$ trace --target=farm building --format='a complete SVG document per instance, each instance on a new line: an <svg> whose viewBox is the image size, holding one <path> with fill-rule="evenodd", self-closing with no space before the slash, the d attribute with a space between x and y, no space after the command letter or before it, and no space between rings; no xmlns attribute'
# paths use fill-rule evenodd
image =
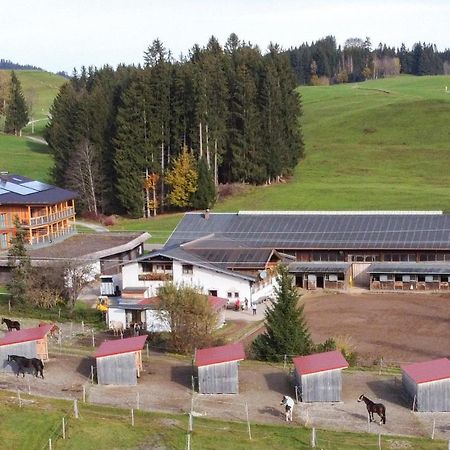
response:
<svg viewBox="0 0 450 450"><path fill-rule="evenodd" d="M448 291L450 278L450 263L440 263L436 262L430 263L407 263L398 262L394 263L373 263L367 270L370 275L370 290L412 290L423 291L436 290Z"/></svg>
<svg viewBox="0 0 450 450"><path fill-rule="evenodd" d="M335 262L295 262L289 264L289 271L295 278L295 283L297 287L309 290L313 290L318 288L342 290L348 287L351 276L351 263Z"/></svg>
<svg viewBox="0 0 450 450"><path fill-rule="evenodd" d="M145 344L147 336L137 336L128 338L106 341L102 343L95 353L97 372L97 378L98 384L135 385L142 369L142 350Z"/></svg>
<svg viewBox="0 0 450 450"><path fill-rule="evenodd" d="M158 312L159 297L141 298L135 298L129 297L125 298L121 298L109 301L106 317L106 323L108 324L113 321L122 323L124 329L130 328L133 324L137 323L141 324L143 330L151 332L165 332L170 331L170 325L167 320L163 320ZM227 303L227 299L222 298L209 295L208 300L212 308L217 313L217 328L223 327L225 321L225 311Z"/></svg>
<svg viewBox="0 0 450 450"><path fill-rule="evenodd" d="M420 412L450 412L450 361L446 358L439 359L401 366L402 372L402 383L404 388L415 404L415 409Z"/></svg>
<svg viewBox="0 0 450 450"><path fill-rule="evenodd" d="M29 358L38 358L44 361L48 359L48 335L54 324L48 324L39 327L7 332L0 340L0 370L6 372L13 372L13 368L8 362L8 355L14 355L23 356Z"/></svg>
<svg viewBox="0 0 450 450"><path fill-rule="evenodd" d="M240 259L232 252L237 249L250 253L253 248L259 266L252 262L252 270L258 266L257 276L262 272L267 272L261 250L273 256L267 262L274 264L277 256L279 261L299 268L297 283L308 287L308 274L313 287L315 277L316 287L335 284L339 288L346 280L346 275L342 280L342 274L329 272L331 281L325 272L306 272L309 268L295 265L299 263L328 263L332 262L349 263L351 267L348 279L349 285L368 288L370 283L368 269L371 264L377 262L403 262L428 265L438 262L450 262L450 215L437 211L400 211L396 212L380 211L354 212L262 211L241 211L237 213L186 213L162 249L156 254L150 254L146 261L148 269L140 272L159 272L176 281L194 276L200 271L199 264L208 264L208 268L218 267L244 274ZM259 289L264 279L255 278L255 290ZM149 273L148 279L154 280L155 274ZM294 259L289 261L288 256Z"/></svg>
<svg viewBox="0 0 450 450"><path fill-rule="evenodd" d="M244 348L242 343L236 343L227 345L196 350L195 361L198 371L198 379L199 393L204 394L233 394L239 392L239 382L238 371L239 361L244 360L245 356Z"/></svg>
<svg viewBox="0 0 450 450"><path fill-rule="evenodd" d="M303 402L332 402L341 400L342 382L342 369L347 368L348 364L340 351L332 351L296 357L293 360L295 370L294 374L297 385L299 387L301 398Z"/></svg>

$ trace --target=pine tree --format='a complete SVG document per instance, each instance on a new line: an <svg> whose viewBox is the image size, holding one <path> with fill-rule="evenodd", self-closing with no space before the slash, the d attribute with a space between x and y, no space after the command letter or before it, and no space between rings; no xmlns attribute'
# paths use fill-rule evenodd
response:
<svg viewBox="0 0 450 450"><path fill-rule="evenodd" d="M293 279L286 266L279 266L279 274L277 278L278 286L275 290L275 301L273 305L268 307L266 311L266 332L256 338L253 344L253 351L258 359L273 361L279 361L283 360L284 355L292 356L309 354L313 346L303 313L303 306L298 307L297 305L299 298L293 283Z"/></svg>
<svg viewBox="0 0 450 450"><path fill-rule="evenodd" d="M173 206L181 208L184 208L190 205L192 195L197 189L197 184L198 176L194 159L192 154L188 153L187 148L184 146L182 153L175 159L171 170L169 170L166 176L166 182L171 188L167 198L169 203Z"/></svg>
<svg viewBox="0 0 450 450"><path fill-rule="evenodd" d="M205 157L204 157L199 160L198 165L198 176L197 189L192 197L191 204L193 208L198 209L203 209L212 208L215 202L216 198L216 191L214 181L212 176L211 171L208 167Z"/></svg>
<svg viewBox="0 0 450 450"><path fill-rule="evenodd" d="M21 134L21 129L27 124L29 119L28 114L27 107L20 83L13 70L11 73L11 81L8 101L6 109L5 126L5 132L16 135L17 136Z"/></svg>
<svg viewBox="0 0 450 450"><path fill-rule="evenodd" d="M26 248L27 239L25 230L21 224L18 216L15 216L14 221L14 225L16 232L15 236L11 240L11 245L8 251L8 264L11 269L11 278L7 285L11 298L11 303L16 304L21 303L26 304L28 300L28 281L31 270L31 263Z"/></svg>

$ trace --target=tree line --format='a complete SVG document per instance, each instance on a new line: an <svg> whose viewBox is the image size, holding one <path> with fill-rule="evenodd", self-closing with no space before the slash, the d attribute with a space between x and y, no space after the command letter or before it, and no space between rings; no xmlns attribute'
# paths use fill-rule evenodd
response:
<svg viewBox="0 0 450 450"><path fill-rule="evenodd" d="M337 45L334 36L327 36L310 44L306 43L290 49L286 52L299 84L309 84L313 85L363 81L369 79L397 75L401 73L416 75L434 75L450 73L450 48L439 52L435 45L422 42L415 43L411 49L407 48L404 43L398 48L381 43L377 47L373 47L370 38L348 38L343 47Z"/></svg>
<svg viewBox="0 0 450 450"><path fill-rule="evenodd" d="M84 209L97 213L125 213L133 217L153 215L168 208L209 207L215 202L217 184L239 182L256 184L269 183L291 173L304 153L300 124L301 104L295 88L297 84L287 56L277 45L270 45L267 53L231 34L223 48L213 36L205 47L193 46L188 55L175 60L158 39L144 52L144 66L124 66L81 69L81 73L74 73L69 82L62 87L53 104L45 136L54 157L53 177L57 185L77 190L81 194L79 201ZM181 169L187 176L180 176Z"/></svg>

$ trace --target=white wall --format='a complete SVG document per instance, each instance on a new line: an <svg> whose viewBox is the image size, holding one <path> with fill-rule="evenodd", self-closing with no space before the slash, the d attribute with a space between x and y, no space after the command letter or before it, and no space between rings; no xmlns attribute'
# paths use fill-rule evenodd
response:
<svg viewBox="0 0 450 450"><path fill-rule="evenodd" d="M123 328L125 331L126 327L126 321L125 310L112 307L111 306L108 310L106 317L106 323L109 328L109 323L113 321L122 322L123 324Z"/></svg>

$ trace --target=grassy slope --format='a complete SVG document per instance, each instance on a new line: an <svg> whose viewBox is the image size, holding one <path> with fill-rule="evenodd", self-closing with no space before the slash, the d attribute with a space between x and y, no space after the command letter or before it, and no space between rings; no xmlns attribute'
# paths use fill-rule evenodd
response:
<svg viewBox="0 0 450 450"><path fill-rule="evenodd" d="M80 418L74 420L72 402L34 397L21 393L25 403L23 407L19 408L14 393L0 391L0 441L4 449L35 449L48 448L48 439L52 438L53 449L128 449L149 448L180 449L185 448L187 423L187 415L175 415L135 412L135 427L130 426L130 411L89 405L79 404ZM290 449L309 449L310 429L296 426L284 426L252 425L252 442L248 438L246 424L194 418L192 441L192 447L205 450L217 448L239 450L249 449L268 450L277 448ZM376 434L335 432L318 430L317 435L318 443L321 448L337 450L354 450L364 448L378 448ZM391 448L390 443L396 444L396 448L431 450L442 448L446 445L443 441L426 439L387 436L382 438L383 448ZM63 440L61 434L61 422L64 415L67 421L67 439Z"/></svg>
<svg viewBox="0 0 450 450"><path fill-rule="evenodd" d="M50 181L49 173L49 169L52 164L51 156L49 155L47 146L39 143L30 141L26 136L20 138L6 135L0 133L0 170L6 170L10 172L14 172L44 181ZM35 134L40 135L44 128L47 121L49 109L61 85L65 82L64 78L51 73L38 71L15 71L21 83L24 94L27 100L30 99L32 103L32 110L30 114L32 119L40 121L35 123ZM24 135L31 135L31 126L27 126L23 131Z"/></svg>
<svg viewBox="0 0 450 450"><path fill-rule="evenodd" d="M300 87L304 109L303 129L306 146L306 157L296 169L293 179L287 184L253 189L245 195L222 202L216 207L216 211L230 211L246 209L316 210L425 209L449 209L450 181L448 170L450 159L450 95L443 90L450 80L449 76L423 77L402 76L398 78L370 81L364 83L319 87Z"/></svg>

